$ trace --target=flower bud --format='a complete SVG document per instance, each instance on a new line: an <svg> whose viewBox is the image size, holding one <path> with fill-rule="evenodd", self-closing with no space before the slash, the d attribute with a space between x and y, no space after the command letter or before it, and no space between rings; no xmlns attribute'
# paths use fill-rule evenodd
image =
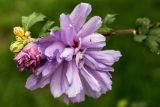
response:
<svg viewBox="0 0 160 107"><path fill-rule="evenodd" d="M26 37L30 37L31 33L32 32L26 31L25 34Z"/></svg>
<svg viewBox="0 0 160 107"><path fill-rule="evenodd" d="M13 30L14 34L19 37L23 37L25 33L24 29L21 27L14 27Z"/></svg>
<svg viewBox="0 0 160 107"><path fill-rule="evenodd" d="M21 41L17 41L13 42L10 46L10 50L15 53L16 53L20 52L23 48L24 47L24 43Z"/></svg>
<svg viewBox="0 0 160 107"><path fill-rule="evenodd" d="M17 63L17 65L20 71L22 71L26 68L28 68L33 72L34 72L36 68L37 68L40 63L40 59L41 59L39 50L38 49L37 45L33 43L30 43L28 44L23 48L21 52L20 51L14 59Z"/></svg>

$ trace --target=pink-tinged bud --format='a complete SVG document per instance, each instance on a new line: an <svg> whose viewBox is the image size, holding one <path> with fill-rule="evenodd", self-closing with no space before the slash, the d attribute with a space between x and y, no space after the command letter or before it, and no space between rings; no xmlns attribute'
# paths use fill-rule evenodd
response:
<svg viewBox="0 0 160 107"><path fill-rule="evenodd" d="M30 43L26 45L22 50L22 51L18 53L16 57L14 59L17 63L17 67L18 67L20 71L22 71L26 68L30 69L32 72L35 72L35 70L38 66L40 63L40 53L36 44L32 43Z"/></svg>

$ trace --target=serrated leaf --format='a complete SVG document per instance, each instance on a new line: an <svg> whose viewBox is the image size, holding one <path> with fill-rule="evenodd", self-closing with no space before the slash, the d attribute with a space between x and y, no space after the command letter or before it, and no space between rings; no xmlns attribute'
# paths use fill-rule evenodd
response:
<svg viewBox="0 0 160 107"><path fill-rule="evenodd" d="M150 30L149 35L160 37L160 28L154 28Z"/></svg>
<svg viewBox="0 0 160 107"><path fill-rule="evenodd" d="M151 21L147 18L138 18L136 21L136 26L138 29L138 33L141 35L146 35L144 34L148 33L149 29L151 25Z"/></svg>
<svg viewBox="0 0 160 107"><path fill-rule="evenodd" d="M151 37L148 37L146 43L152 52L155 53L159 54L160 50L159 49L159 45L160 41L157 41L157 38L153 36L149 36Z"/></svg>
<svg viewBox="0 0 160 107"><path fill-rule="evenodd" d="M116 18L117 15L115 14L107 14L103 20L103 23L106 24L110 24L114 22Z"/></svg>
<svg viewBox="0 0 160 107"><path fill-rule="evenodd" d="M35 13L30 14L32 15L26 16L22 16L22 25L25 29L26 30L30 30L28 29L36 23L42 21L44 21L45 16L43 14L34 12Z"/></svg>
<svg viewBox="0 0 160 107"><path fill-rule="evenodd" d="M147 36L145 35L136 35L135 34L134 39L136 42L141 42L147 38Z"/></svg>
<svg viewBox="0 0 160 107"><path fill-rule="evenodd" d="M154 28L152 29L151 29L147 38L147 42L146 42L152 52L159 54L160 54L160 28Z"/></svg>
<svg viewBox="0 0 160 107"><path fill-rule="evenodd" d="M155 23L155 27L160 27L160 22L156 22L158 23Z"/></svg>
<svg viewBox="0 0 160 107"><path fill-rule="evenodd" d="M43 27L42 28L39 34L39 36L47 36L48 34L49 29L51 28L54 23L54 21L47 21Z"/></svg>
<svg viewBox="0 0 160 107"><path fill-rule="evenodd" d="M101 28L97 30L99 31L97 32L105 33L103 32L107 33L105 32L109 32L113 29L109 27L108 26L108 25L114 22L116 18L117 15L115 14L108 14L104 17L103 22L103 24Z"/></svg>
<svg viewBox="0 0 160 107"><path fill-rule="evenodd" d="M145 18L138 18L136 21L136 23L139 27L139 25L146 26L150 25L151 22L150 19L143 17Z"/></svg>
<svg viewBox="0 0 160 107"><path fill-rule="evenodd" d="M151 23L150 19L146 18L138 18L136 21L136 26L138 31L138 35L139 36L135 35L134 40L138 42L138 41L141 42L145 40L146 45L150 48L150 50L154 53L160 54L160 23Z"/></svg>

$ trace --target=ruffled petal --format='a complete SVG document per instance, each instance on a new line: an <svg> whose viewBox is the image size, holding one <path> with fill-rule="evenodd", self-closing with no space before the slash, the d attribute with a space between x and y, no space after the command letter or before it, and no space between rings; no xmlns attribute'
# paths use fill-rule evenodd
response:
<svg viewBox="0 0 160 107"><path fill-rule="evenodd" d="M81 102L85 100L85 95L83 89L81 92L74 97L69 97L66 95L65 94L64 99L65 103L69 104L67 103L71 102L73 103L80 102Z"/></svg>
<svg viewBox="0 0 160 107"><path fill-rule="evenodd" d="M55 72L55 68L56 70L59 65L55 59L54 61L45 63L45 64L37 69L36 74L40 74L41 72L42 76L43 77L44 77L54 72ZM54 66L53 67L53 65L54 65Z"/></svg>
<svg viewBox="0 0 160 107"><path fill-rule="evenodd" d="M91 73L89 72L92 72L87 70L83 67L80 71L82 76L83 76L85 80L92 89L93 90L97 92L101 91L100 90L100 86L97 80L96 81L96 77L95 79Z"/></svg>
<svg viewBox="0 0 160 107"><path fill-rule="evenodd" d="M50 83L50 79L52 75L55 71L59 65L57 65L59 64L55 61L51 62L47 62L38 68L37 69L34 74L33 74L27 79L26 86L27 89L34 90L38 88L42 88L46 85Z"/></svg>
<svg viewBox="0 0 160 107"><path fill-rule="evenodd" d="M67 63L65 62L64 62L58 67L59 68L55 70L57 71L53 74L52 79L50 85L51 90L52 94L55 98L59 97L68 90L69 86L69 83L67 79L66 73L67 71L66 72L67 67Z"/></svg>
<svg viewBox="0 0 160 107"><path fill-rule="evenodd" d="M65 93L68 89L70 85L66 75L67 71L66 69L68 68L68 63L66 62L64 62L63 65L62 78L61 76L62 82L61 81L62 89L63 93Z"/></svg>
<svg viewBox="0 0 160 107"><path fill-rule="evenodd" d="M93 57L89 55L85 54L84 62L85 64L86 65L92 69L94 70L103 71L113 71L114 69L113 68L109 66L104 64L105 63L99 62L97 61L99 60L97 60Z"/></svg>
<svg viewBox="0 0 160 107"><path fill-rule="evenodd" d="M78 36L83 37L84 37L91 34L96 32L98 28L99 29L101 27L102 23L101 18L99 16L95 16L91 18L82 28L78 33Z"/></svg>
<svg viewBox="0 0 160 107"><path fill-rule="evenodd" d="M107 73L103 72L97 72L99 71L95 72L98 73L95 75L99 76L98 80L100 81L102 92L104 92L108 91L112 89L112 82L109 75Z"/></svg>
<svg viewBox="0 0 160 107"><path fill-rule="evenodd" d="M116 62L118 61L121 56L121 53L118 51L110 50L107 50L103 51L91 51L85 52L88 54L96 60L96 61L101 63L107 65L111 66L112 65Z"/></svg>
<svg viewBox="0 0 160 107"><path fill-rule="evenodd" d="M80 3L80 4L76 6L70 15L70 18L74 27L76 30L78 32L82 26L84 24L87 17L90 13L92 9L90 4L86 3Z"/></svg>
<svg viewBox="0 0 160 107"><path fill-rule="evenodd" d="M33 90L37 89L39 87L35 87L35 86L37 82L37 77L33 75L31 75L27 80L25 87L28 89Z"/></svg>
<svg viewBox="0 0 160 107"><path fill-rule="evenodd" d="M38 88L42 88L48 84L49 84L50 80L48 76L41 78L43 77L39 76L31 75L27 80L25 87L30 90L34 90Z"/></svg>
<svg viewBox="0 0 160 107"><path fill-rule="evenodd" d="M61 37L62 35L62 31L56 30L51 30L48 37L51 38L49 37L54 38L54 41L59 41L63 38Z"/></svg>
<svg viewBox="0 0 160 107"><path fill-rule="evenodd" d="M72 65L73 63L73 61L69 62L68 61L68 65L66 71L66 76L69 83L70 85L72 83L73 79L73 74L74 70Z"/></svg>
<svg viewBox="0 0 160 107"><path fill-rule="evenodd" d="M34 42L36 44L37 44L38 47L40 52L43 53L44 53L45 49L54 42L55 42L55 38L50 36L46 37L44 37L39 39Z"/></svg>
<svg viewBox="0 0 160 107"><path fill-rule="evenodd" d="M62 53L61 52L60 58L64 59L68 61L71 61L74 53L74 49L72 48L65 48Z"/></svg>
<svg viewBox="0 0 160 107"><path fill-rule="evenodd" d="M100 85L101 88L101 92L100 93L102 94L112 89L112 86L111 85L112 85L112 82L109 75L106 72L99 72L99 71L92 70L90 69L92 72L91 73L97 80ZM89 68L88 68L89 69Z"/></svg>
<svg viewBox="0 0 160 107"><path fill-rule="evenodd" d="M100 48L100 49L104 47L106 44L105 40L107 39L102 35L97 33L93 33L93 34L87 36L82 39L82 47L85 48L94 48L92 49Z"/></svg>
<svg viewBox="0 0 160 107"><path fill-rule="evenodd" d="M63 13L60 15L60 25L62 30L64 31L70 26L72 26L71 20L70 20L69 16Z"/></svg>
<svg viewBox="0 0 160 107"><path fill-rule="evenodd" d="M74 70L72 74L72 79L73 77L72 82L70 86L66 92L66 95L70 98L76 97L81 91L82 89L83 91L83 87L80 79L79 74L78 68L77 68L75 63L72 63L73 70Z"/></svg>
<svg viewBox="0 0 160 107"><path fill-rule="evenodd" d="M63 44L60 42L55 42L51 44L51 45L46 48L44 53L47 57L51 58L55 58L57 54L57 53L61 53L62 52L64 48L64 44Z"/></svg>
<svg viewBox="0 0 160 107"><path fill-rule="evenodd" d="M101 93L100 91L102 90L99 90L98 92L92 89L91 85L93 84L89 84L83 76L84 75L80 75L81 79L84 89L84 91L86 95L91 97L96 98L100 97Z"/></svg>
<svg viewBox="0 0 160 107"><path fill-rule="evenodd" d="M74 28L68 15L62 14L60 16L60 20L61 28L63 32L62 33L63 36L61 36L61 40L67 45L72 46L75 38L76 38L76 32Z"/></svg>
<svg viewBox="0 0 160 107"><path fill-rule="evenodd" d="M61 82L62 84L62 77L61 79L62 75L63 66L62 65L57 68L59 69L56 69L56 71L51 78L50 89L53 96L54 97L56 98L61 96L63 93L62 86Z"/></svg>

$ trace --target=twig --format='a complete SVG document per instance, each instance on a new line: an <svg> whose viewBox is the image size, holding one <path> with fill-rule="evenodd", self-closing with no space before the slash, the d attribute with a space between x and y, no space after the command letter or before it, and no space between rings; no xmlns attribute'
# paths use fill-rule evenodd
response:
<svg viewBox="0 0 160 107"><path fill-rule="evenodd" d="M117 30L109 32L105 33L107 32L102 32L101 34L107 37L110 36L114 35L112 36L116 35L120 35L129 34L134 34L135 35L136 34L136 30L134 29L119 29L121 30Z"/></svg>

